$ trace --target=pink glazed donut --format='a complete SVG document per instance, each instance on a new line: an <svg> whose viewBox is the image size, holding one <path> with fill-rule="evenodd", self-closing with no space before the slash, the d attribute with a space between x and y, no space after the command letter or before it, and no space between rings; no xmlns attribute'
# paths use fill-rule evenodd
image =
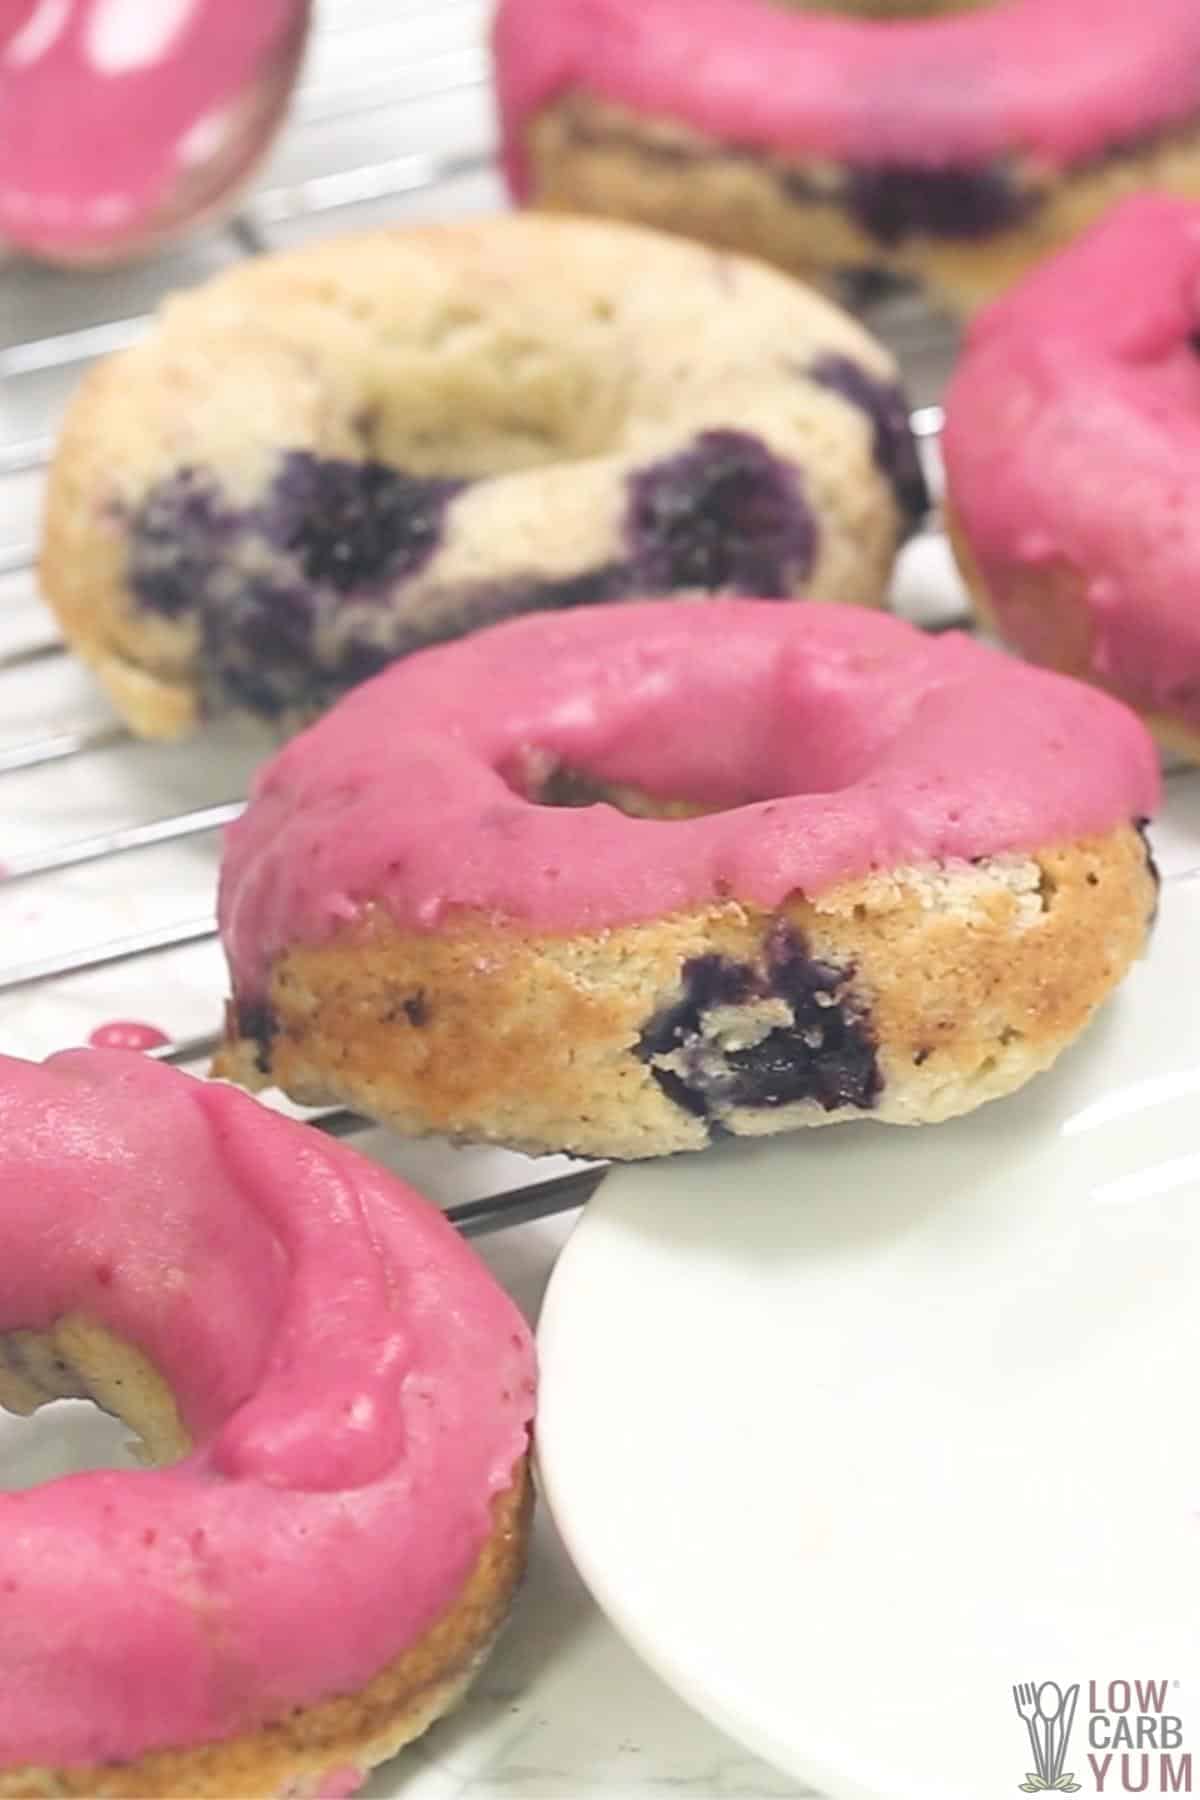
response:
<svg viewBox="0 0 1200 1800"><path fill-rule="evenodd" d="M45 260L79 264L118 261L150 250L227 199L249 175L281 121L296 75L308 25L309 0L4 0L0 8L0 239Z"/></svg>
<svg viewBox="0 0 1200 1800"><path fill-rule="evenodd" d="M1158 758L1140 722L1110 698L955 635L931 638L896 620L854 607L684 600L531 616L411 657L350 695L267 765L228 840L218 909L235 992L220 1070L256 1086L275 1079L297 1098L338 1097L401 1128L620 1158L700 1148L721 1132L751 1134L866 1117L907 1124L940 1120L1018 1087L1072 1040L1145 942L1155 888L1137 823L1157 805Z"/></svg>
<svg viewBox="0 0 1200 1800"><path fill-rule="evenodd" d="M883 271L927 282L954 305L969 306L997 291L1132 188L1158 185L1200 195L1200 9L1195 0L1018 0L939 0L936 10L960 17L904 17L932 11L930 0L848 0L817 12L776 0L499 0L495 50L507 169L516 196L534 205L634 219L760 256L807 276ZM890 16L831 18L830 10Z"/></svg>
<svg viewBox="0 0 1200 1800"><path fill-rule="evenodd" d="M0 1247L0 1406L23 1413L60 1396L89 1397L136 1429L157 1468L77 1474L22 1492L0 1492L0 1796L341 1796L456 1699L503 1619L522 1564L528 1523L526 1462L534 1383L531 1340L520 1315L438 1211L369 1161L217 1085L196 1081L127 1051L61 1053L42 1066L0 1058L0 1160L5 1178Z"/></svg>
<svg viewBox="0 0 1200 1800"><path fill-rule="evenodd" d="M1200 466L1200 206L1160 195L1131 198L1077 243L978 318L948 395L945 445L952 533L961 565L982 617L1030 659L1102 685L1142 713L1162 743L1200 761L1200 518L1196 479Z"/></svg>

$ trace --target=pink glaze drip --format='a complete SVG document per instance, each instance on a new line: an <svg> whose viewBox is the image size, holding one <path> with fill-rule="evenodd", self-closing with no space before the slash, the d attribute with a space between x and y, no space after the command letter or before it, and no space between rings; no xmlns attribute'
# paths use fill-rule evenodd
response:
<svg viewBox="0 0 1200 1800"><path fill-rule="evenodd" d="M118 1020L105 1023L93 1029L88 1038L88 1045L98 1049L117 1049L133 1051L144 1051L162 1046L170 1041L169 1036L156 1026L135 1021Z"/></svg>
<svg viewBox="0 0 1200 1800"><path fill-rule="evenodd" d="M884 22L797 14L767 0L514 0L501 0L494 36L508 176L519 196L529 187L522 148L528 119L563 94L577 89L643 113L681 120L713 138L790 153L872 164L978 165L1020 150L1066 166L1200 109L1200 5L1186 0L1004 0L958 17Z"/></svg>
<svg viewBox="0 0 1200 1800"><path fill-rule="evenodd" d="M391 1174L223 1086L195 1081L134 1054L74 1050L39 1065L0 1058L0 1121L5 1197L0 1234L0 1334L82 1313L142 1348L170 1382L196 1447L186 1461L162 1470L80 1473L23 1493L0 1493L0 1764L101 1762L226 1737L298 1706L359 1689L453 1603L490 1530L489 1507L526 1448L534 1388L531 1338L519 1314L441 1215ZM339 1770L329 1793L347 1793L350 1770Z"/></svg>
<svg viewBox="0 0 1200 1800"><path fill-rule="evenodd" d="M858 608L748 601L669 601L530 616L409 658L353 693L260 771L248 810L228 833L218 913L238 996L259 996L273 958L292 941L320 941L376 902L408 929L443 929L465 907L561 932L629 923L731 895L772 908L798 890L816 894L844 878L902 864L1028 848L1104 830L1155 810L1160 787L1154 747L1135 716L1094 690L1026 666L958 635L929 638L897 620ZM633 820L607 805L563 809L532 804L505 781L556 759L601 779L728 809L690 820Z"/></svg>
<svg viewBox="0 0 1200 1800"><path fill-rule="evenodd" d="M1034 659L1053 661L1063 648L1063 612L1022 604L1018 587L1031 570L1066 563L1080 575L1084 644L1091 671L1138 705L1200 725L1200 513L1200 354L1193 340L1200 331L1200 206L1157 195L1128 200L1085 236L978 317L949 393L945 448L954 510L987 582L1001 628Z"/></svg>
<svg viewBox="0 0 1200 1800"><path fill-rule="evenodd" d="M141 8L143 34L178 16L176 30L165 32L149 60L95 53L99 37L127 36L116 13L129 20L137 10L128 0L10 0L0 6L0 234L27 248L80 250L135 236L149 217L165 208L176 183L189 172L187 136L245 98L251 86L265 77L304 14L304 0L163 0Z"/></svg>

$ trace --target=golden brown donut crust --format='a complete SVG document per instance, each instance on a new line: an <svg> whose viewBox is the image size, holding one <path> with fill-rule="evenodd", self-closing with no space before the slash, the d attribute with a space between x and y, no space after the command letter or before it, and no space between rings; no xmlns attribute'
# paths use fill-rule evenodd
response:
<svg viewBox="0 0 1200 1800"><path fill-rule="evenodd" d="M598 1157L635 1158L704 1147L712 1123L671 1100L637 1045L650 1020L679 1000L685 964L713 955L761 970L766 947L783 919L810 957L845 970L851 1006L861 1008L874 1036L881 1087L868 1111L851 1104L826 1111L815 1101L718 1108L714 1119L728 1132L755 1134L858 1117L910 1124L946 1119L1019 1087L1074 1039L1143 948L1157 888L1139 831L1128 825L1101 837L983 861L914 867L842 883L814 899L795 898L775 915L731 899L649 922L572 936L552 936L470 915L438 933L403 932L379 912L319 945L294 944L276 959L269 981L271 1032L266 1041L238 1036L236 1008L215 1071L256 1088L275 1082L299 1101L345 1103L408 1134L432 1133ZM770 1001L710 1020L712 1033L743 1044L786 1019Z"/></svg>
<svg viewBox="0 0 1200 1800"><path fill-rule="evenodd" d="M676 120L647 116L579 91L554 100L532 119L524 136L532 206L630 220L767 260L816 285L856 269L881 269L922 284L955 312L965 313L1007 288L1031 266L1075 237L1119 199L1146 188L1200 195L1200 126L1181 126L1063 172L1014 157L1013 176L1038 202L1021 222L966 241L915 234L886 246L862 230L840 199L838 164L768 153L747 156Z"/></svg>

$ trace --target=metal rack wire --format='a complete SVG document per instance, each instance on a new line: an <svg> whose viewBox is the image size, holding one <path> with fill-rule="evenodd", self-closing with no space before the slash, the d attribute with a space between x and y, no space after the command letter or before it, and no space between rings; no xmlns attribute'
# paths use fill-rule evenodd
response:
<svg viewBox="0 0 1200 1800"><path fill-rule="evenodd" d="M216 262L255 255L291 240L291 229L353 224L418 203L425 211L440 208L461 182L483 184L478 198L497 200L479 0L410 0L405 8L352 0L318 34L328 71L302 85L285 145L302 146L341 123L380 122L391 108L397 144L410 140L420 105L471 97L475 136L466 146L417 148L366 161L344 156L291 180L268 177L234 220L200 246L198 270L169 259L157 275L143 273L132 288L152 301L182 280L196 279ZM56 413L69 383L93 360L136 341L149 325L150 310L121 311L114 317L73 318L56 330L41 331L36 291L7 346L0 347L0 521L27 512L51 453ZM192 806L20 851L6 859L0 891L91 867L118 885L123 860L156 848L209 839L242 810L241 798L225 793ZM0 968L0 999L212 941L216 923L207 911ZM73 725L52 716L30 734L0 745L0 779L55 768L64 778L92 758L135 750L132 736L111 715ZM575 1206L602 1173L594 1165L518 1185L447 1209L462 1229L475 1232ZM29 633L0 651L0 718L8 715L3 701L35 672L66 661L66 651L41 614ZM36 599L32 516L28 535L0 545L0 592L8 593L18 616ZM944 331L915 308L890 333L910 362L945 345ZM180 1033L153 1055L176 1066L200 1066L215 1049L216 1034ZM75 315L94 297L98 311L111 304L112 286L66 277ZM340 1108L313 1116L312 1122L331 1135L348 1136L368 1129L367 1121ZM928 444L937 438L942 420L937 404L924 404L913 415L914 430ZM397 32L423 27L437 41L427 49L400 56ZM382 49L393 45L391 66Z"/></svg>

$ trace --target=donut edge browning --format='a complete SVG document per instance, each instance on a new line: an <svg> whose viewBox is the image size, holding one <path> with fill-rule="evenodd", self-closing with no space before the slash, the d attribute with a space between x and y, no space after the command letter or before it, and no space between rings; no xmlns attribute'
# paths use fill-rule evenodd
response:
<svg viewBox="0 0 1200 1800"><path fill-rule="evenodd" d="M842 883L813 899L796 897L772 914L732 898L645 923L569 936L551 936L469 916L436 933L402 931L377 911L321 945L292 945L274 961L266 1005L254 1009L256 1035L239 1034L235 1006L213 1072L257 1089L275 1083L301 1103L345 1103L410 1135L436 1133L533 1151L631 1159L705 1147L715 1130L748 1136L863 1117L904 1125L942 1121L1013 1091L1050 1064L1080 1032L1144 946L1156 903L1156 880L1144 840L1132 823L1100 836L1030 853L906 868ZM825 1106L809 1098L778 1105L727 1105L703 1117L668 1095L658 1072L673 1059L646 1056L646 1031L681 1001L687 966L708 960L760 971L773 934L784 929L812 963L841 972L843 1005L874 1041L878 1082L867 1104ZM737 1031L771 1026L772 1002L756 1001L717 1020Z"/></svg>
<svg viewBox="0 0 1200 1800"><path fill-rule="evenodd" d="M1026 219L961 241L914 232L893 246L874 239L855 220L836 192L842 163L772 151L751 155L674 117L639 113L575 88L550 102L527 121L522 140L530 179L529 205L542 210L631 221L763 260L824 288L848 271L879 270L919 283L954 314L966 314L1012 285L1031 266L1065 245L1121 199L1145 187L1200 196L1200 122L1186 122L1060 171L1014 157L1025 191L1038 203ZM683 167L680 151L697 159L693 168Z"/></svg>
<svg viewBox="0 0 1200 1800"><path fill-rule="evenodd" d="M298 1708L270 1726L223 1741L153 1753L129 1763L61 1768L38 1766L0 1767L1 1800L176 1800L230 1800L313 1800L330 1774L344 1768L359 1768L363 1777L425 1731L463 1697L503 1625L525 1567L533 1507L533 1491L528 1454L515 1466L511 1483L492 1503L492 1530L458 1598L426 1634L355 1693Z"/></svg>

